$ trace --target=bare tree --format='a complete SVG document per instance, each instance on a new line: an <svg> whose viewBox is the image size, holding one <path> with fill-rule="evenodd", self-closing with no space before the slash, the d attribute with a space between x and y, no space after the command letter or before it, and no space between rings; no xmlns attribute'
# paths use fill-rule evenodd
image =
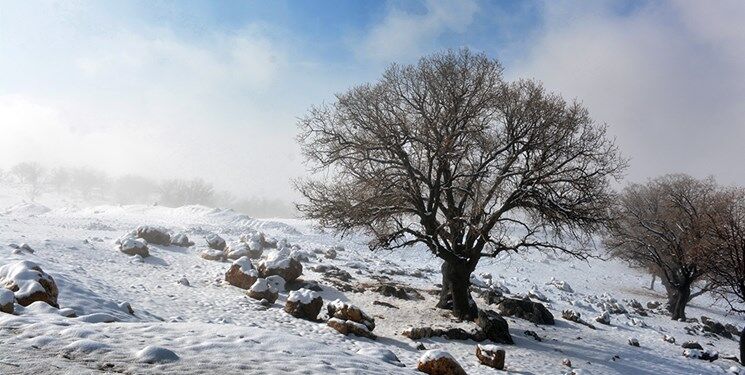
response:
<svg viewBox="0 0 745 375"><path fill-rule="evenodd" d="M158 184L154 181L145 177L136 175L126 175L116 179L112 185L111 188L112 199L116 202L122 204L147 203L154 199L158 191Z"/></svg>
<svg viewBox="0 0 745 375"><path fill-rule="evenodd" d="M168 206L181 206L189 204L213 205L215 198L214 189L212 185L201 179L184 180L180 179L171 179L162 183L160 187L160 194L162 203Z"/></svg>
<svg viewBox="0 0 745 375"><path fill-rule="evenodd" d="M11 173L17 177L22 184L27 185L29 197L33 200L40 192L42 184L43 169L37 162L23 162L16 165L11 169Z"/></svg>
<svg viewBox="0 0 745 375"><path fill-rule="evenodd" d="M457 318L472 319L478 312L469 292L470 276L482 257L494 257L501 252L532 248L566 252L579 257L587 257L586 246L564 246L568 237L588 245L588 233L606 226L613 194L609 186L609 177L618 177L625 165L612 141L606 137L606 127L595 123L581 103L564 101L559 95L547 93L538 82L522 80L511 83L503 82L500 62L464 49L431 55L410 66L391 65L377 83L360 85L338 96L333 103L313 107L299 123L301 147L314 172L326 172L320 177L296 182L306 201L297 207L305 216L344 233L359 227L372 236L371 248L397 249L421 243L442 260L443 285L439 307L450 308Z"/></svg>
<svg viewBox="0 0 745 375"><path fill-rule="evenodd" d="M643 184L633 184L626 188L615 208L616 219L605 242L612 254L628 261L651 270L658 276L668 292L668 306L673 319L685 319L685 308L691 297L691 288L704 274L703 262L708 244L707 228L708 224L706 219L717 190L716 183L712 179L698 180L687 175L677 174L663 176Z"/></svg>
<svg viewBox="0 0 745 375"><path fill-rule="evenodd" d="M739 188L724 189L714 204L710 214L712 237L713 243L706 255L707 260L703 264L713 292L719 297L728 303L732 311L741 314L745 313L745 189ZM745 334L745 328L740 337L740 361L745 366L745 345L743 341Z"/></svg>

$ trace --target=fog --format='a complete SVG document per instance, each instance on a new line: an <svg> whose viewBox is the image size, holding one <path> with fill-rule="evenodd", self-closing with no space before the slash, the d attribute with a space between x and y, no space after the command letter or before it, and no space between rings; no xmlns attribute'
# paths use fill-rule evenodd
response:
<svg viewBox="0 0 745 375"><path fill-rule="evenodd" d="M54 170L95 171L108 183L97 191L101 199L130 202L115 191L128 181L129 186L153 185L148 202L163 201L156 193L169 181L201 181L213 188L215 197L203 203L239 206L257 216L290 215L289 207L298 197L290 181L307 173L295 143L296 121L312 104L332 100L335 92L375 79L390 62L410 63L421 55L444 48L468 46L503 60L507 78L532 77L543 81L548 88L584 102L598 121L605 122L631 163L625 183L673 172L685 172L698 176L713 175L724 183L745 184L743 143L745 139L745 36L741 22L745 17L745 3L739 1L622 3L618 2L525 2L508 6L475 1L403 3L391 2L370 7L368 17L355 16L360 9L333 10L333 3L299 10L280 2L273 4L247 3L240 9L220 9L220 4L181 2L0 2L0 165L11 182L9 171L21 162L37 162L51 177ZM70 187L57 189L47 182L44 189L84 196Z"/></svg>

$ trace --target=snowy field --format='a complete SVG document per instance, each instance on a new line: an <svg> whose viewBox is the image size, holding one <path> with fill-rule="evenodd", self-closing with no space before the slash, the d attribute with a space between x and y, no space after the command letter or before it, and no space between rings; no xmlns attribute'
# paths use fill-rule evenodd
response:
<svg viewBox="0 0 745 375"><path fill-rule="evenodd" d="M362 237L337 238L301 220L258 220L230 211L197 206L174 208L141 205L80 207L46 195L32 203L26 202L18 191L0 188L0 266L23 260L33 261L54 278L59 289L60 311L38 301L26 308L16 306L15 315L0 313L0 374L87 374L108 372L132 374L241 374L254 373L385 374L414 373L422 352L417 346L448 351L469 374L491 374L499 371L480 365L474 354L477 342L432 338L413 341L400 334L409 327L472 327L473 323L453 323L444 310L434 309L440 262L422 249L374 253L367 250ZM506 350L505 373L524 374L708 374L745 373L735 361L721 358L714 362L685 358L680 344L693 339L722 357L738 355L738 340L686 332L698 324L671 321L667 316L649 311L648 316L641 316L630 308L631 299L642 303L665 300L659 284L656 291L647 290L651 278L616 261L576 261L538 253L526 253L482 262L477 271L482 282L491 274L492 284L509 290L510 297L530 292L547 300L546 304L556 320L556 325L536 325L524 319L507 318L515 344L501 346ZM323 323L297 319L284 312L286 292L269 308L246 296L245 291L223 282L232 262L208 261L199 256L207 247L204 237L215 232L230 242L253 230L300 247L310 258L304 262L302 279L319 281L325 303L338 299L351 302L375 318L377 340L340 334ZM174 233L183 232L196 244L192 247L150 245L150 256L142 260L122 254L114 244L117 239L142 224L164 226ZM728 316L706 296L694 300L686 313L691 318L707 317L742 328L742 317ZM424 299L407 300L383 295L376 290L382 282L412 286ZM602 313L596 303L615 299L630 312L610 315L610 325L599 324L593 319ZM352 278L348 283L335 282L310 269L330 264L348 272ZM597 330L561 318L563 309L574 309ZM389 362L378 348L392 351L404 366ZM334 260L325 257L322 252L333 246L342 246ZM19 251L8 245L27 243L35 252ZM550 284L552 279L567 283L572 292ZM542 338L540 342L524 334L526 330L534 331ZM480 308L495 308L477 297ZM628 344L630 337L639 341L639 348ZM665 334L676 339L674 344L663 340ZM572 368L561 364L565 358L571 360Z"/></svg>

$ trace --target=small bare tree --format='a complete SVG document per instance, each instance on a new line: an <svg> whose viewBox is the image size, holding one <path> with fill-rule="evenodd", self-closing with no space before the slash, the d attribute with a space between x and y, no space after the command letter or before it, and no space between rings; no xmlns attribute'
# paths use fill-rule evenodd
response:
<svg viewBox="0 0 745 375"><path fill-rule="evenodd" d="M17 177L22 184L27 185L29 197L33 200L40 192L42 184L42 177L44 170L37 162L23 162L16 165L11 169L11 173Z"/></svg>
<svg viewBox="0 0 745 375"><path fill-rule="evenodd" d="M725 188L714 203L709 217L711 221L710 227L713 242L706 256L706 260L703 264L713 292L719 297L728 303L732 311L741 314L745 313L745 189L741 188ZM744 328L740 338L740 361L745 366L745 330Z"/></svg>
<svg viewBox="0 0 745 375"><path fill-rule="evenodd" d="M685 319L685 308L691 297L691 288L704 274L703 262L709 245L707 216L717 191L716 183L711 179L699 180L685 174L668 175L652 180L645 184L633 184L626 188L615 208L616 219L605 242L611 253L634 264L654 271L668 291L668 307L674 320Z"/></svg>
<svg viewBox="0 0 745 375"><path fill-rule="evenodd" d="M625 165L612 141L607 138L605 127L594 123L583 106L546 92L538 82L522 80L511 83L503 82L500 62L464 49L431 55L410 66L391 65L377 83L360 85L338 96L332 104L313 107L300 122L299 142L314 172L326 172L322 177L298 181L296 186L306 199L297 209L307 217L343 232L361 228L372 236L371 249L395 249L421 243L442 260L443 285L439 307L449 308L457 318L473 319L478 312L469 292L470 276L481 258L526 248L537 248L565 252L584 258L586 247L564 246L567 237L587 243L588 233L607 225L613 193L609 187L609 177L618 177Z"/></svg>

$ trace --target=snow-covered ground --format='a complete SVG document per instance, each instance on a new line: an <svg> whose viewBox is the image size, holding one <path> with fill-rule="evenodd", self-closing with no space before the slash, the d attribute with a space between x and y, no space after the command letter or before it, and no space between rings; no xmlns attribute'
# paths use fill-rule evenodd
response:
<svg viewBox="0 0 745 375"><path fill-rule="evenodd" d="M42 302L17 310L15 315L0 313L0 374L93 373L103 372L192 374L285 373L350 373L393 374L414 372L421 353L417 345L448 351L469 374L495 373L494 369L480 365L474 354L477 342L436 338L413 341L400 334L410 327L474 327L471 323L454 323L443 310L434 308L440 262L422 249L373 253L366 249L364 238L354 236L341 240L300 220L258 220L230 211L197 206L170 208L146 205L77 207L51 197L41 197L37 203L26 203L17 191L0 187L0 266L21 260L32 260L53 277L59 288L59 308L72 308L78 317L69 319ZM518 374L565 374L573 370L561 363L566 358L583 374L722 374L743 369L732 360L722 359L712 362L685 358L680 343L693 340L725 357L737 355L736 340L687 334L685 328L693 324L673 321L660 313L642 317L634 313L611 315L611 326L593 322L600 311L595 302L613 297L630 311L628 300L664 301L663 293L646 289L651 278L616 261L579 261L538 253L526 253L482 262L476 273L488 273L514 296L531 291L548 299L547 306L556 319L555 326L537 325L521 319L507 318L515 345L506 345L506 372ZM339 334L324 324L294 318L282 310L288 293L282 293L275 304L267 308L246 296L245 291L222 281L231 263L205 260L198 254L207 247L203 237L214 232L231 242L253 229L277 239L286 239L312 255L304 265L303 280L317 280L325 289L320 293L326 303L338 299L356 304L375 319L377 340ZM161 225L175 232L185 232L196 245L188 248L150 245L150 256L141 261L117 251L114 241L140 224ZM707 297L699 297L687 310L688 317L706 316L742 327L742 318L727 315ZM342 291L310 268L329 263L352 274L351 290ZM375 290L382 280L415 287L425 300L406 300L382 295ZM594 330L561 318L561 310L572 308L598 328ZM387 363L375 349L390 349L406 367ZM312 251L342 245L334 260ZM568 283L573 293L548 284L554 278ZM35 252L19 252L6 245L27 243ZM529 329L544 339L540 342L523 334ZM663 340L665 334L676 338L676 345ZM637 338L640 347L629 346L629 338ZM491 308L480 297L477 301L482 308ZM123 303L128 303L135 313L131 315ZM187 278L189 286L178 281Z"/></svg>

